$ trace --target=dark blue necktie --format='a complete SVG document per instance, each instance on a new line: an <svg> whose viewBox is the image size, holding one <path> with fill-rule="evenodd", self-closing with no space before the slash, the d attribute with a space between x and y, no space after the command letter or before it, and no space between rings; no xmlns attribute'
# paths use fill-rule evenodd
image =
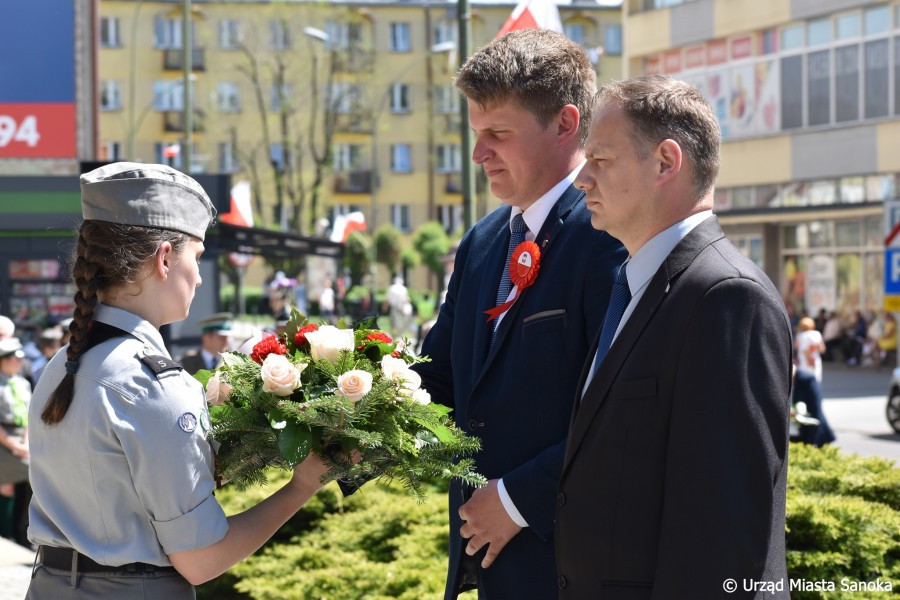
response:
<svg viewBox="0 0 900 600"><path fill-rule="evenodd" d="M627 262L621 266L614 282L598 345L593 372L595 376L599 367L609 350L616 331L626 308L631 299L631 295L627 280L626 272Z"/></svg>
<svg viewBox="0 0 900 600"><path fill-rule="evenodd" d="M525 234L527 227L524 222L523 215L520 213L513 218L511 225L511 232L507 255L504 263L500 282L497 293L496 306L506 302L512 287L510 279L509 268L509 264L512 254L517 246L525 240ZM499 325L499 318L492 323L491 346L493 345Z"/></svg>

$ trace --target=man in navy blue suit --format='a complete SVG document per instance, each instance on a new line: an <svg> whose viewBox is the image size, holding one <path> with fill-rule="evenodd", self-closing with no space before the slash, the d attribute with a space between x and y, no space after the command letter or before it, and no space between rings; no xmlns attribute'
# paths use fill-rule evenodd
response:
<svg viewBox="0 0 900 600"><path fill-rule="evenodd" d="M482 450L476 455L477 469L490 480L486 487L472 491L454 482L450 488L450 556L445 599L455 598L459 592L476 588L486 600L555 598L558 592L553 540L556 487L561 468L577 379L593 338L603 320L615 272L626 257L623 247L607 234L592 229L582 193L571 185L583 164L582 145L586 136L597 78L585 53L563 35L545 30L513 31L480 50L462 66L456 84L468 100L471 126L477 137L472 159L484 168L493 193L506 204L479 221L464 237L456 254L454 270L436 323L424 341L423 352L433 360L416 366L434 400L454 408L456 424L482 440Z"/></svg>

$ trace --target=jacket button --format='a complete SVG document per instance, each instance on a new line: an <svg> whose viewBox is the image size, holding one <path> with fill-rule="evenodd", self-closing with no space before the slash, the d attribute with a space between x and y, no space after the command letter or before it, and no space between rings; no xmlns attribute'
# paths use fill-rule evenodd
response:
<svg viewBox="0 0 900 600"><path fill-rule="evenodd" d="M567 580L564 576L560 575L558 578L558 585L559 589L566 589L567 587Z"/></svg>
<svg viewBox="0 0 900 600"><path fill-rule="evenodd" d="M470 431L475 431L478 429L479 425L478 421L475 419L470 419L468 423Z"/></svg>
<svg viewBox="0 0 900 600"><path fill-rule="evenodd" d="M562 507L565 505L566 501L566 497L564 493L565 492L559 492L557 498L557 505L558 507Z"/></svg>

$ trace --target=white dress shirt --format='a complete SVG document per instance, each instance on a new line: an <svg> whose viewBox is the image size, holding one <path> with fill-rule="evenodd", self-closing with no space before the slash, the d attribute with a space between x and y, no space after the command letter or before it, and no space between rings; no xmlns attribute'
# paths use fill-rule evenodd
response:
<svg viewBox="0 0 900 600"><path fill-rule="evenodd" d="M548 214L567 188L572 184L586 161L582 160L578 166L563 179L524 211L515 206L511 209L509 226L511 231L513 218L521 213L526 226L525 239L532 242L543 226ZM498 494L503 505L512 520L521 527L528 527L528 524L516 507L510 497L501 478L498 482ZM510 301L518 291L518 286L513 286L506 301ZM506 311L495 320L495 330L499 325L506 313ZM504 264L504 269L508 268L508 264Z"/></svg>
<svg viewBox="0 0 900 600"><path fill-rule="evenodd" d="M626 274L630 292L632 297L623 314L617 328L610 346L611 348L625 324L637 306L650 281L664 261L679 242L691 232L694 228L713 214L711 210L707 210L692 215L657 234L642 246L633 256L626 260L627 267ZM595 369L596 353L582 391L582 395L592 381Z"/></svg>

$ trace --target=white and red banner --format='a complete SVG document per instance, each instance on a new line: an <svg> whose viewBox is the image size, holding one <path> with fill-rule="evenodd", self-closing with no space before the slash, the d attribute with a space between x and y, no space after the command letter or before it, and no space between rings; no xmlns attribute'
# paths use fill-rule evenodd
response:
<svg viewBox="0 0 900 600"><path fill-rule="evenodd" d="M495 38L499 38L510 31L537 28L546 29L562 33L563 29L559 12L555 0L522 0L516 7Z"/></svg>
<svg viewBox="0 0 900 600"><path fill-rule="evenodd" d="M366 223L364 214L358 210L345 215L340 215L336 216L333 224L330 240L336 242L344 243L352 232L356 231L366 231Z"/></svg>
<svg viewBox="0 0 900 600"><path fill-rule="evenodd" d="M254 223L251 202L251 187L249 181L240 181L231 188L230 203L230 211L219 216L219 220L222 222L244 227L253 227Z"/></svg>

